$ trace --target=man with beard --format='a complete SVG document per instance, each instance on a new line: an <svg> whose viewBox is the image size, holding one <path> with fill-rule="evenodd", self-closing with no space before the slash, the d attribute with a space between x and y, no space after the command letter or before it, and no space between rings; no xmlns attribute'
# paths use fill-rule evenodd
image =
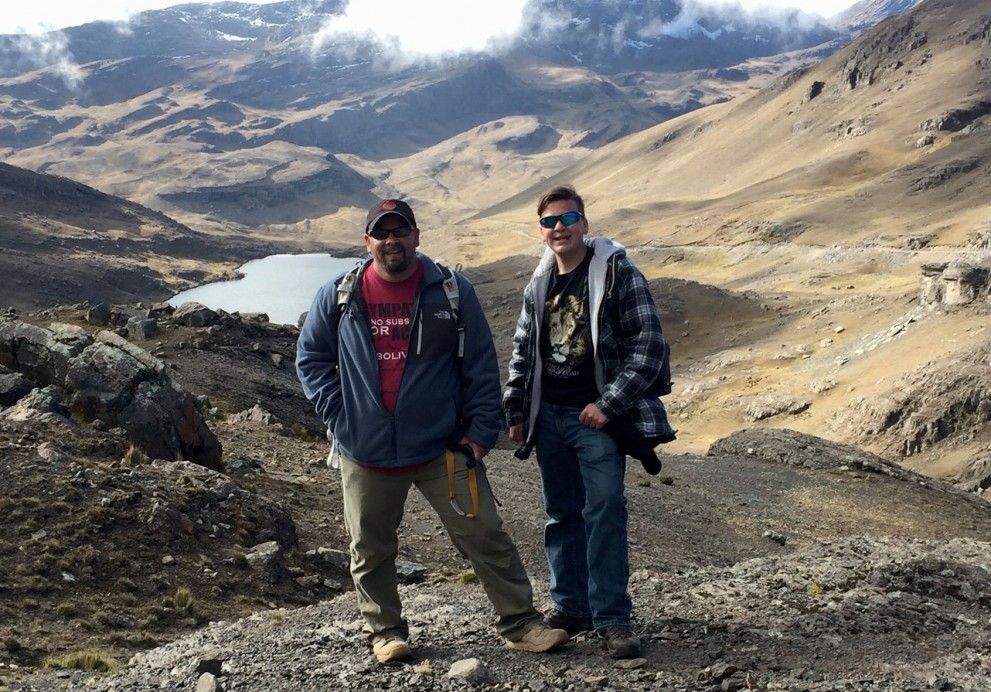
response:
<svg viewBox="0 0 991 692"><path fill-rule="evenodd" d="M502 421L498 365L491 332L472 285L462 275L444 269L417 251L419 234L412 208L402 200L388 199L376 203L367 214L364 239L370 258L355 273L340 277L319 289L298 339L296 368L306 396L314 403L340 453L345 526L350 536L351 572L374 656L382 663L404 659L411 656L408 625L402 613L397 584L398 529L410 487L416 486L438 514L457 549L470 561L496 612L496 628L511 650L547 652L568 640L566 631L548 628L533 604L531 586L515 545L503 527L490 490L478 465L495 443Z"/></svg>

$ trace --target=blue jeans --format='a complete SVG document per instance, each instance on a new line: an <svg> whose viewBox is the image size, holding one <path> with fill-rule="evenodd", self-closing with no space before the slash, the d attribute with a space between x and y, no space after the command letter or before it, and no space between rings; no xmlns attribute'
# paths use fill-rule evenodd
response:
<svg viewBox="0 0 991 692"><path fill-rule="evenodd" d="M541 476L545 508L548 518L545 528L545 549L550 571L550 594L555 608L568 615L591 618L595 627L630 624L632 605L628 591L629 567L627 532L628 516L624 491L625 459L607 433L584 426L577 419L581 409L542 402L536 425L536 454Z"/></svg>

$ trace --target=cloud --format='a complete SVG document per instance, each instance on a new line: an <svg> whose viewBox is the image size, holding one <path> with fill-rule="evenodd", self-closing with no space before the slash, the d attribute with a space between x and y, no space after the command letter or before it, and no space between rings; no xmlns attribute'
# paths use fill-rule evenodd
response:
<svg viewBox="0 0 991 692"><path fill-rule="evenodd" d="M77 63L69 48L69 38L61 31L49 31L45 33L18 35L14 41L15 50L19 52L21 59L35 68L51 68L56 75L62 80L69 89L77 92L86 74Z"/></svg>
<svg viewBox="0 0 991 692"><path fill-rule="evenodd" d="M419 0L415 2L392 0L351 0L344 14L330 17L313 37L312 46L315 55L329 46L340 52L354 51L354 46L373 44L377 46L379 59L398 64L406 64L420 60L476 52L498 52L520 32L526 0L503 0L491 3L453 2L442 0Z"/></svg>
<svg viewBox="0 0 991 692"><path fill-rule="evenodd" d="M773 26L786 31L809 31L822 26L821 21L817 16L808 14L799 9L777 5L749 3L745 6L739 2L724 2L720 0L687 0L682 3L680 14L669 20L654 19L643 26L638 33L643 38L662 36L685 39L698 36L716 39L722 35L736 31L741 27L763 24Z"/></svg>

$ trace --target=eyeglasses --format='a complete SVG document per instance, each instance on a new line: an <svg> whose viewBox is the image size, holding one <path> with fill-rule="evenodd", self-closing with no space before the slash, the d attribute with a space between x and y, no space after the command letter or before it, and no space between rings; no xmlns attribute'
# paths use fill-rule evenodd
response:
<svg viewBox="0 0 991 692"><path fill-rule="evenodd" d="M387 239L390 234L396 238L404 238L410 235L413 230L411 227L400 227L391 229L376 228L366 231L366 234L377 240L382 241Z"/></svg>
<svg viewBox="0 0 991 692"><path fill-rule="evenodd" d="M556 227L559 220L565 227L573 225L582 219L583 215L577 211L569 211L559 215L551 215L539 218L539 225L546 229L552 229Z"/></svg>

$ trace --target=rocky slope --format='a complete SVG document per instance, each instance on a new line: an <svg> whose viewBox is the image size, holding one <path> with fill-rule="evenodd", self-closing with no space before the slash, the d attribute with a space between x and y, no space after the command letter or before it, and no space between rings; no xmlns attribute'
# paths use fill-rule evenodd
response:
<svg viewBox="0 0 991 692"><path fill-rule="evenodd" d="M15 690L84 689L190 689L204 670L218 674L225 689L461 688L465 683L446 678L454 663L474 656L487 670L473 672L494 689L793 689L925 689L937 684L977 690L985 676L989 604L982 585L991 575L991 504L976 495L910 472L856 449L788 431L753 430L728 437L703 456L664 455L665 478L649 478L632 464L628 476L636 627L647 643L644 661L614 667L590 637L580 637L558 655L521 657L501 649L467 566L451 547L423 500L412 497L401 534L405 574L419 583L403 588L418 654L412 665L374 666L361 636L348 580L339 481L324 465L327 444L305 424L313 419L289 368L295 328L189 309L154 317L160 332L148 339L135 322L116 329L163 364L176 385L191 394L225 450L221 472L170 459L150 460L133 449L128 430L91 421L38 390L12 394L13 405L0 412L0 449L7 486L2 511L14 521L0 540L0 640L0 684ZM503 449L494 451L489 467L507 526L517 540L542 602L546 591L541 544L542 515L536 469ZM99 647L122 662L138 653L116 676L37 667L47 658L86 646ZM53 319L96 333L94 309L67 309L19 317L39 329Z"/></svg>

